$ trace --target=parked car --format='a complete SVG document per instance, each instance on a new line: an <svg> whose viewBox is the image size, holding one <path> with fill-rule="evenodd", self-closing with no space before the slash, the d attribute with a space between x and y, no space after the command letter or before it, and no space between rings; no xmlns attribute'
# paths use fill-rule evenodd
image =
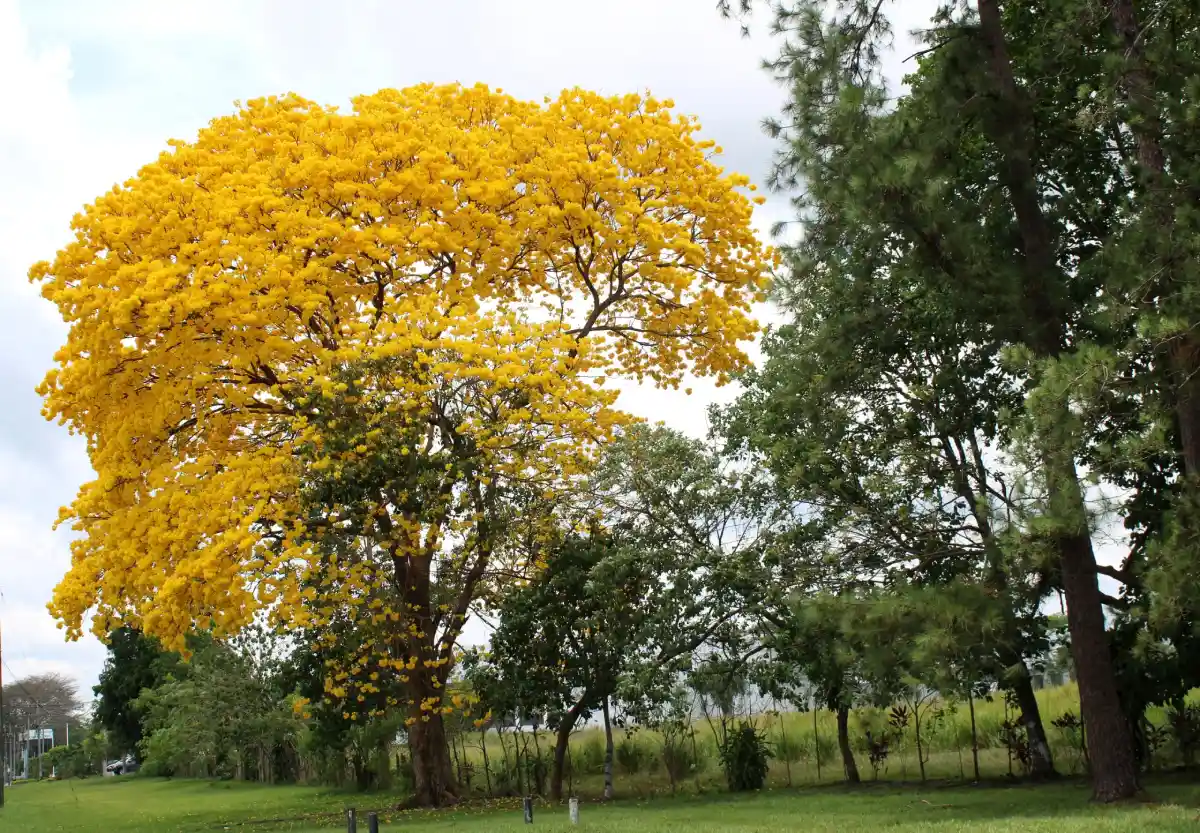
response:
<svg viewBox="0 0 1200 833"><path fill-rule="evenodd" d="M106 771L114 776L118 776L124 774L130 774L137 771L138 767L137 761L130 755L125 758L111 763L106 767Z"/></svg>

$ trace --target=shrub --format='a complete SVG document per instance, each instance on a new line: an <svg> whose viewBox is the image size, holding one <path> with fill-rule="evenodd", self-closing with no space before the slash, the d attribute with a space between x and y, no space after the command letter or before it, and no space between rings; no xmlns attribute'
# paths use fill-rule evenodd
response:
<svg viewBox="0 0 1200 833"><path fill-rule="evenodd" d="M650 755L639 743L632 738L627 736L615 744L614 755L615 763L625 775L636 775L650 768Z"/></svg>
<svg viewBox="0 0 1200 833"><path fill-rule="evenodd" d="M878 780L881 771L886 771L887 761L890 751L890 738L886 732L878 736L868 731L866 737L868 760L872 768L874 780Z"/></svg>
<svg viewBox="0 0 1200 833"><path fill-rule="evenodd" d="M1200 706L1183 704L1179 704L1168 709L1166 713L1167 721L1184 766L1194 766L1197 750L1200 746Z"/></svg>
<svg viewBox="0 0 1200 833"><path fill-rule="evenodd" d="M721 749L721 762L727 778L729 789L733 792L759 790L764 786L769 767L769 759L773 756L765 737L754 725L748 722L743 722L727 738Z"/></svg>
<svg viewBox="0 0 1200 833"><path fill-rule="evenodd" d="M1059 717L1051 721L1051 725L1057 730L1068 748L1072 752L1071 771L1074 772L1086 765L1087 756L1084 729L1081 719L1068 709Z"/></svg>

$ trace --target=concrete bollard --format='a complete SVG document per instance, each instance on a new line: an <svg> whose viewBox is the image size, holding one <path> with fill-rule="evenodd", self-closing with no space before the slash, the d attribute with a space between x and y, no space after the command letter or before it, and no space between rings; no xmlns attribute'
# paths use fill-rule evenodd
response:
<svg viewBox="0 0 1200 833"><path fill-rule="evenodd" d="M577 825L579 822L579 800L576 796L569 799L569 817L572 825Z"/></svg>

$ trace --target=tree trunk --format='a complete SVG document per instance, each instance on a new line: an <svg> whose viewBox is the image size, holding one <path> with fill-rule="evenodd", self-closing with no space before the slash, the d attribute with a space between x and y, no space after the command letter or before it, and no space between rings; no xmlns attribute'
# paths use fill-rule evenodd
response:
<svg viewBox="0 0 1200 833"><path fill-rule="evenodd" d="M820 741L818 723L819 707L814 701L813 710L814 748L814 756L816 761L817 777L817 781L821 782L821 769L822 765Z"/></svg>
<svg viewBox="0 0 1200 833"><path fill-rule="evenodd" d="M1064 592L1068 608L1068 622L1080 691L1082 713L1102 742L1093 747L1093 799L1106 802L1133 796L1139 788L1129 729L1121 708L1105 630L1104 614L1095 574L1096 562L1086 524L1086 511L1074 461L1048 440L1043 467L1050 505L1065 518L1058 542ZM1006 43L999 0L978 0L980 30L985 44L997 107L985 126L1001 155L1000 178L1009 193L1022 243L1024 276L1022 297L1027 329L1026 342L1040 358L1055 358L1062 350L1065 321L1061 272L1058 268L1051 227L1042 211L1036 171L1033 163L1036 140L1029 106L1014 77ZM1066 423L1069 404L1064 399L1056 405Z"/></svg>
<svg viewBox="0 0 1200 833"><path fill-rule="evenodd" d="M431 714L415 715L417 719L408 729L409 746L414 776L415 802L420 807L439 807L455 803L459 799L442 715L436 711Z"/></svg>
<svg viewBox="0 0 1200 833"><path fill-rule="evenodd" d="M543 794L545 785L543 779L544 775L543 762L541 757L538 722L535 718L532 731L534 741L535 753L535 762L529 777L536 779L536 791L539 796Z"/></svg>
<svg viewBox="0 0 1200 833"><path fill-rule="evenodd" d="M1106 632L1101 599L1096 578L1096 563L1090 541L1080 535L1065 542L1070 547L1061 560L1072 654L1077 671L1083 719L1092 736L1090 753L1094 800L1108 802L1130 797L1138 792L1139 786L1130 730L1120 704Z"/></svg>
<svg viewBox="0 0 1200 833"><path fill-rule="evenodd" d="M839 706L836 711L837 721L838 741L842 756L845 776L847 783L856 784L860 782L860 777L855 759L850 743L848 724L849 716L849 708L845 706Z"/></svg>
<svg viewBox="0 0 1200 833"><path fill-rule="evenodd" d="M529 785L527 742L524 737L520 724L515 725L514 745L514 751L517 769L518 789L520 795L525 796L532 795L532 790Z"/></svg>
<svg viewBox="0 0 1200 833"><path fill-rule="evenodd" d="M916 747L918 755L919 771L922 783L926 781L924 749L921 734L921 726L919 705L913 708Z"/></svg>
<svg viewBox="0 0 1200 833"><path fill-rule="evenodd" d="M614 746L610 714L609 698L605 697L603 705L603 716L605 736L604 779L604 787L603 796L605 800L611 800L614 794L613 775Z"/></svg>
<svg viewBox="0 0 1200 833"><path fill-rule="evenodd" d="M493 794L490 769L490 763L487 749L486 736L487 728L484 726L480 728L480 746L485 772L486 787L488 796L491 797Z"/></svg>
<svg viewBox="0 0 1200 833"><path fill-rule="evenodd" d="M1186 475L1192 478L1200 477L1200 347L1193 332L1189 331L1172 337L1169 350L1171 374L1175 385L1175 413L1178 431L1179 445Z"/></svg>
<svg viewBox="0 0 1200 833"><path fill-rule="evenodd" d="M789 788L793 786L791 767L790 768L791 752L787 739L786 726L782 712L777 712L780 723L781 742L786 749L784 757L786 771L787 783Z"/></svg>
<svg viewBox="0 0 1200 833"><path fill-rule="evenodd" d="M1027 733L1030 758L1030 776L1040 779L1054 778L1056 774L1051 751L1040 715L1040 710L1027 666L1022 660L1018 676L1011 685L1021 712L1021 722Z"/></svg>
<svg viewBox="0 0 1200 833"><path fill-rule="evenodd" d="M979 749L976 716L974 705L973 695L968 692L968 699L971 730L971 743L973 766L974 782L980 782Z"/></svg>
<svg viewBox="0 0 1200 833"><path fill-rule="evenodd" d="M557 732L550 789L550 798L556 802L562 800L562 786L570 736L582 711L585 700L581 698L563 717Z"/></svg>
<svg viewBox="0 0 1200 833"><path fill-rule="evenodd" d="M450 738L449 744L452 761L453 770L455 774L455 783L461 788L463 784L463 758L459 757L457 744Z"/></svg>

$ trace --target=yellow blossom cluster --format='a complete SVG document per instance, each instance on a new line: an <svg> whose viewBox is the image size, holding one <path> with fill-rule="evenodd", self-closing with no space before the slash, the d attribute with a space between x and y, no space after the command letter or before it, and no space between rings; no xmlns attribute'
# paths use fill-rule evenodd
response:
<svg viewBox="0 0 1200 833"><path fill-rule="evenodd" d="M762 295L775 254L753 236L747 179L721 171L695 120L672 113L671 102L636 95L605 97L575 89L541 102L522 101L486 87L422 86L358 97L348 113L291 95L254 100L166 152L74 218L74 241L30 272L71 327L44 384L45 414L84 436L96 475L60 515L78 531L70 566L49 607L73 639L91 611L96 633L133 622L174 645L197 626L229 634L265 610L297 628L321 628L347 608L376 631L363 649L385 673L425 674L420 703L433 710L471 597L487 587L478 552L497 559L509 546L497 537L514 512L496 496L523 489L531 500L554 501L594 460L596 446L625 421L603 379L615 375L675 386L686 372L725 380L748 362L740 344L756 332L749 308ZM321 542L346 530L371 557L354 558ZM457 567L467 576L450 590L426 585ZM359 696L379 692L378 680L358 680Z"/></svg>

